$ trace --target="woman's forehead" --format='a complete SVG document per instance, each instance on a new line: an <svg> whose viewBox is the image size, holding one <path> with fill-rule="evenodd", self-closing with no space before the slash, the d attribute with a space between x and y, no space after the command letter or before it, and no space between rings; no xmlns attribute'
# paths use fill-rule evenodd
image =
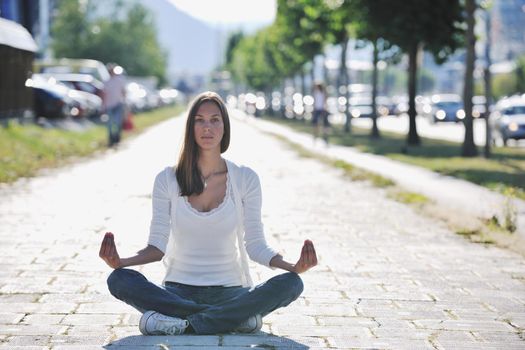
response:
<svg viewBox="0 0 525 350"><path fill-rule="evenodd" d="M219 107L215 102L210 101L206 101L201 104L197 110L196 115L199 116L212 116L217 115L222 116L221 111Z"/></svg>

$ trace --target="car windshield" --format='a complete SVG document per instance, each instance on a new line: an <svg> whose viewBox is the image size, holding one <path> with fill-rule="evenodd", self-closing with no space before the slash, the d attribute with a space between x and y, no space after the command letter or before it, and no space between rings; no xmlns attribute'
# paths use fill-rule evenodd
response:
<svg viewBox="0 0 525 350"><path fill-rule="evenodd" d="M525 114L525 105L518 105L516 106L512 106L504 110L504 114L507 115Z"/></svg>

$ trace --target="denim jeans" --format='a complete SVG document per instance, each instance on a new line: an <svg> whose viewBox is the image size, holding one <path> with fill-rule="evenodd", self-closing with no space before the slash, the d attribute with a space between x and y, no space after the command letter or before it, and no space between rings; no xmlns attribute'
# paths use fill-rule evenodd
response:
<svg viewBox="0 0 525 350"><path fill-rule="evenodd" d="M298 298L303 290L303 282L297 274L289 272L274 277L252 289L239 286L233 287L212 286L208 287L192 286L170 282L166 282L164 286L159 286L149 281L139 272L129 269L117 269L110 274L107 281L109 289L112 295L132 306L141 312L152 310L170 316L187 319L197 334L215 334L233 331L239 325L250 317L258 314L264 316L278 308L286 306Z"/></svg>
<svg viewBox="0 0 525 350"><path fill-rule="evenodd" d="M108 120L107 124L108 132L109 144L110 146L120 142L123 121L124 115L124 104L119 104L113 107L112 107L107 110Z"/></svg>

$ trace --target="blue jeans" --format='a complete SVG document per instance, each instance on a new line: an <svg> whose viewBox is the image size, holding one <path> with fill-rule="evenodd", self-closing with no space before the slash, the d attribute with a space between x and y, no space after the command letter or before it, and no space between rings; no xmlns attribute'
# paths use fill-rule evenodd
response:
<svg viewBox="0 0 525 350"><path fill-rule="evenodd" d="M274 277L252 289L239 286L231 287L213 286L209 287L193 286L170 282L166 282L164 286L159 286L149 281L139 272L129 269L117 269L110 274L107 281L109 289L112 295L137 309L141 312L152 310L170 316L187 319L197 334L215 334L233 331L239 325L250 317L258 314L264 316L278 308L286 306L298 298L303 290L303 284L299 275L289 272Z"/></svg>
<svg viewBox="0 0 525 350"><path fill-rule="evenodd" d="M112 107L107 110L108 120L107 124L108 132L109 144L110 146L120 142L123 121L124 115L124 104L119 104Z"/></svg>

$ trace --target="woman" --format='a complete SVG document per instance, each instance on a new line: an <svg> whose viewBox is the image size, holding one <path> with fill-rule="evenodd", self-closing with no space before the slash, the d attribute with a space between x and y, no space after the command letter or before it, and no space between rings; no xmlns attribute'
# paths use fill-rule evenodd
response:
<svg viewBox="0 0 525 350"><path fill-rule="evenodd" d="M328 113L326 109L326 93L324 85L319 82L314 84L313 96L314 100L314 109L313 114L312 123L314 127L314 139L318 138L322 127L322 136L325 141L327 141L328 135L328 130L330 126L328 119Z"/></svg>
<svg viewBox="0 0 525 350"><path fill-rule="evenodd" d="M213 92L205 92L198 96L190 107L186 124L184 145L175 169L168 167L157 175L152 194L153 210L148 245L134 256L119 258L112 233L107 232L101 245L99 256L114 270L108 278L108 286L112 295L143 312L139 325L140 331L146 335L195 333L200 334L213 334L225 332L252 332L261 329L263 316L294 301L302 293L303 285L298 275L318 264L312 241L305 241L299 260L293 265L266 244L261 221L261 190L258 177L254 171L246 167L239 167L220 156L228 149L230 138L230 125L227 110L221 98ZM151 283L141 273L124 267L150 263L164 259L167 271L162 287ZM253 288L248 268L248 256L254 261L272 268L279 268L290 272L276 276Z"/></svg>

